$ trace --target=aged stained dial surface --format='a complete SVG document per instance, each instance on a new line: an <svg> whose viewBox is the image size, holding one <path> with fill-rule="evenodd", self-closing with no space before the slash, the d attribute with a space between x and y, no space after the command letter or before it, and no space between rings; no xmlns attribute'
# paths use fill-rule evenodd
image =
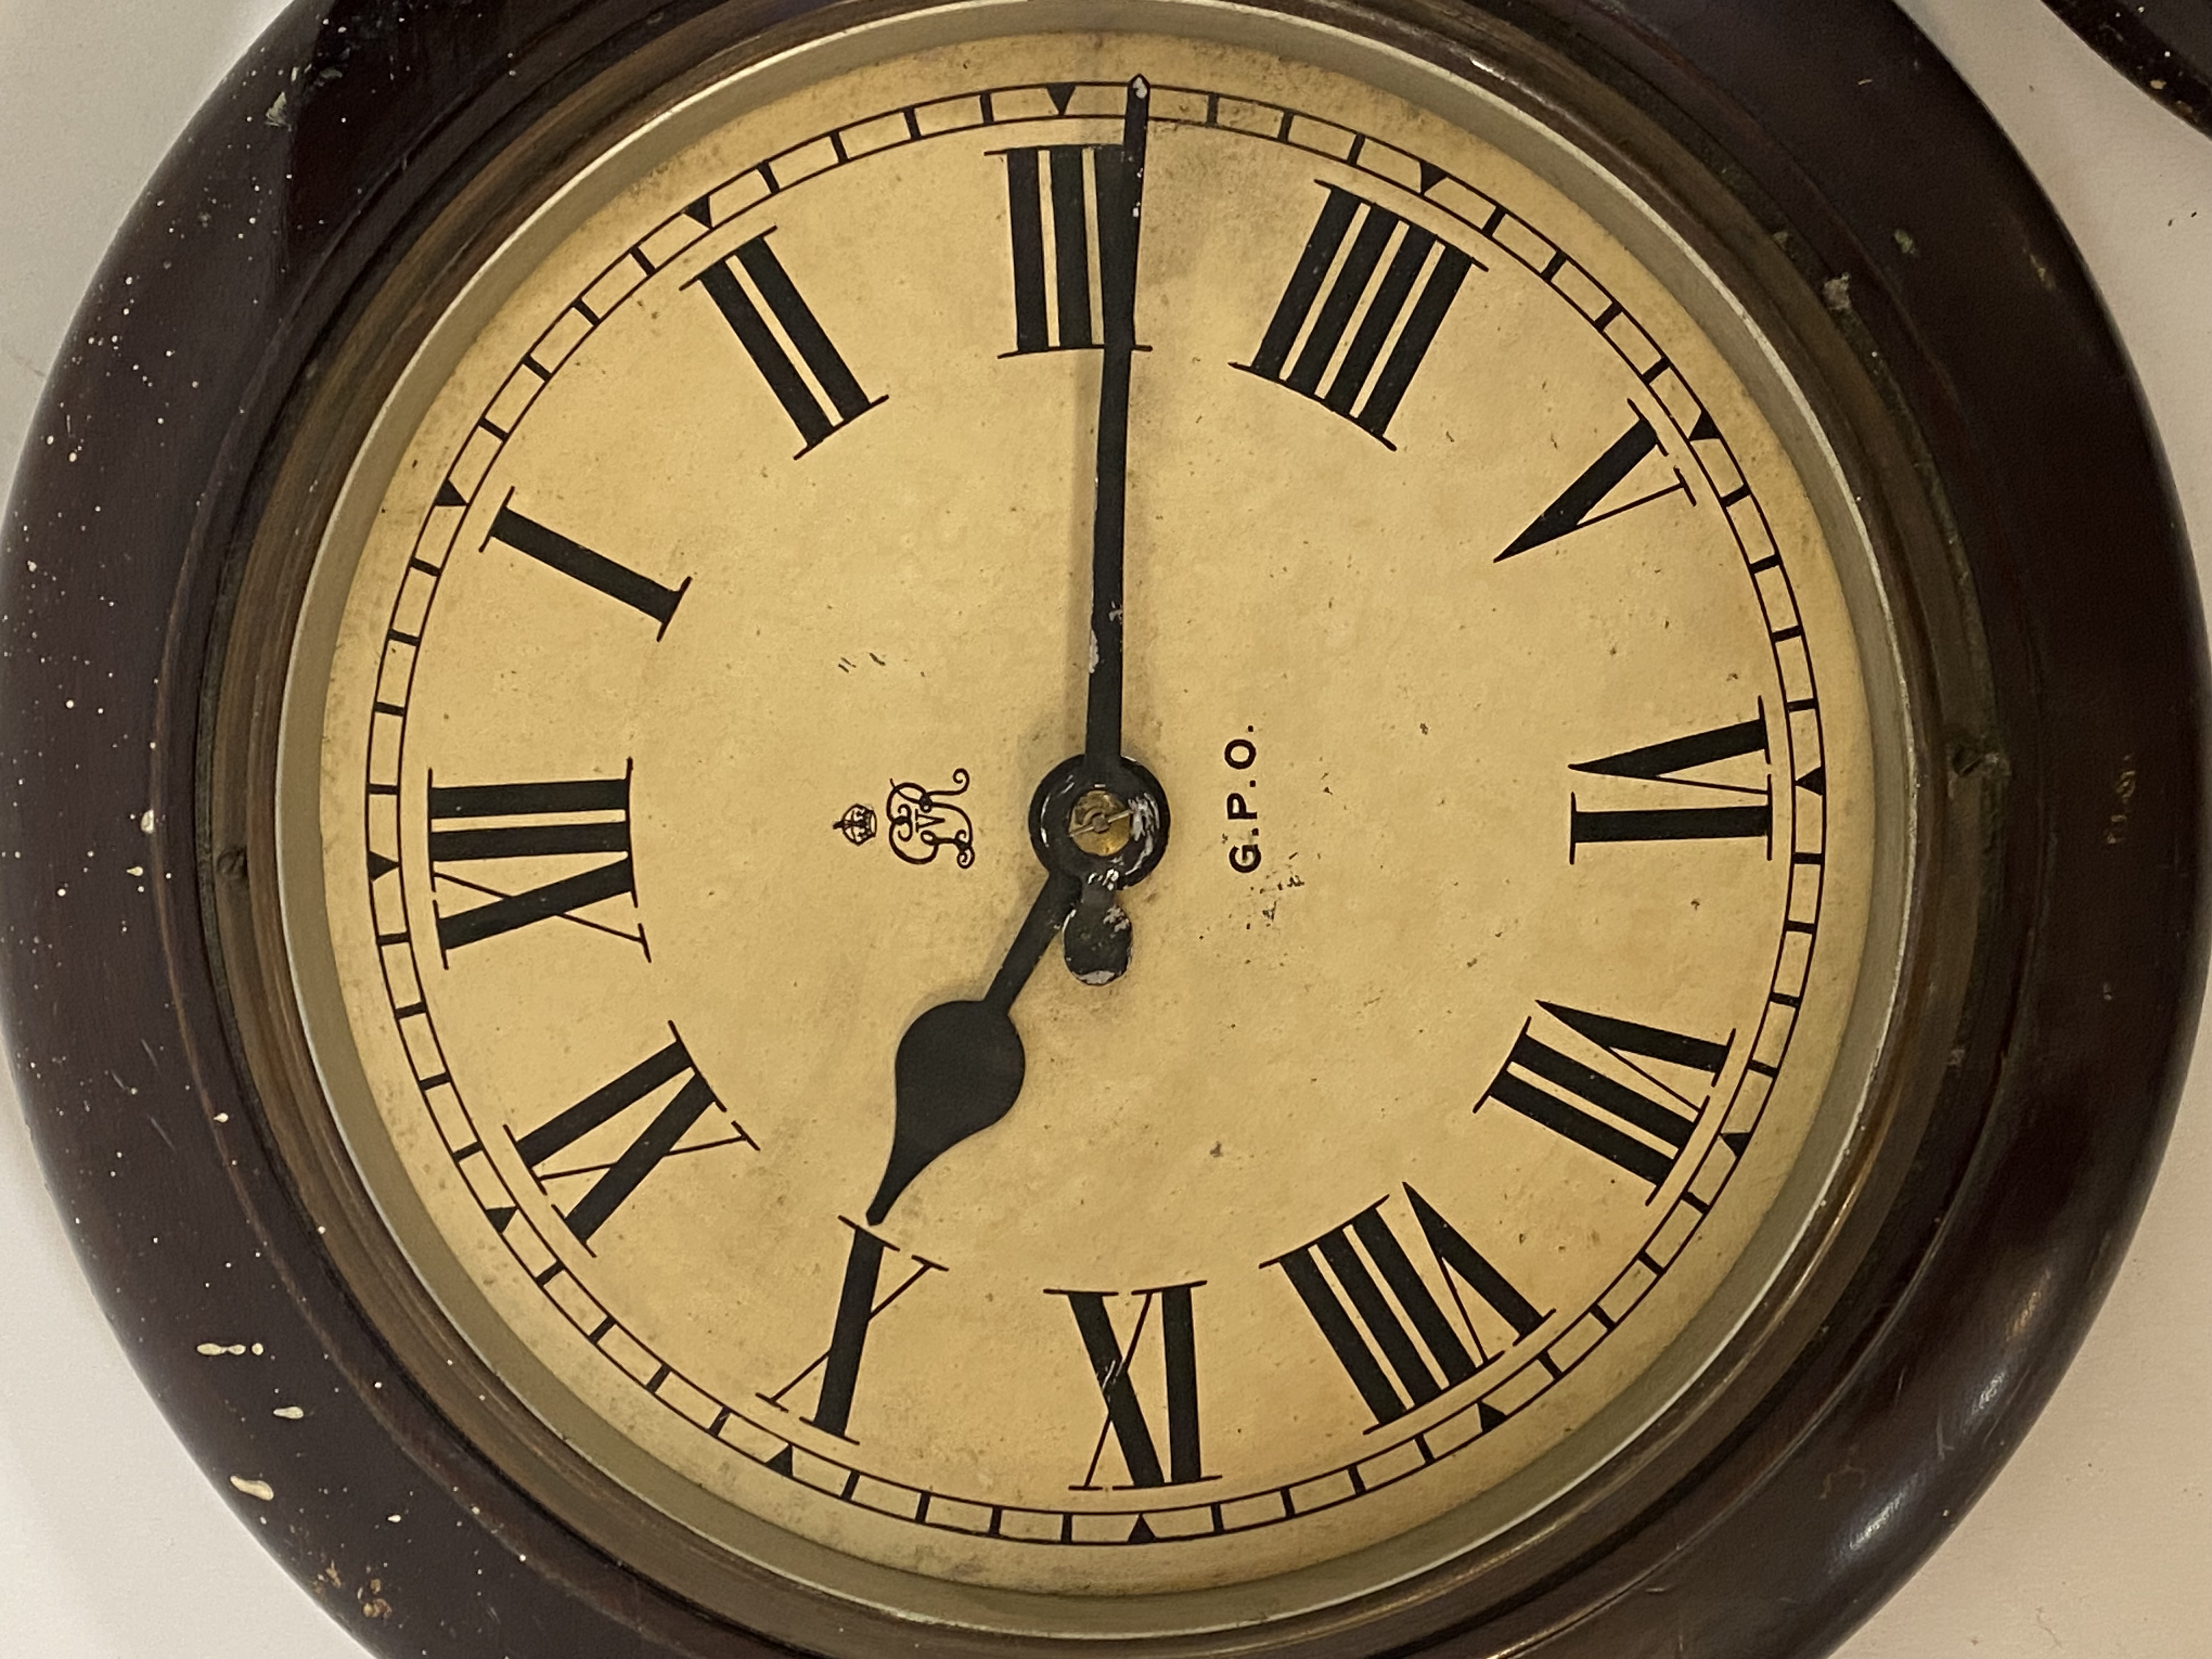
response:
<svg viewBox="0 0 2212 1659"><path fill-rule="evenodd" d="M1893 933L1876 880L1878 748L1832 483L1708 293L1499 143L1395 89L1269 46L1145 34L970 40L741 86L480 283L395 397L318 569L328 637L304 631L288 723L288 905L312 1033L349 1145L425 1283L531 1407L627 1487L732 1549L834 1583L833 1560L960 1583L989 1592L1198 1592L1307 1571L1273 1606L1328 1599L1478 1542L1609 1455L1715 1351L1817 1200L1863 1089L1869 940Z"/></svg>

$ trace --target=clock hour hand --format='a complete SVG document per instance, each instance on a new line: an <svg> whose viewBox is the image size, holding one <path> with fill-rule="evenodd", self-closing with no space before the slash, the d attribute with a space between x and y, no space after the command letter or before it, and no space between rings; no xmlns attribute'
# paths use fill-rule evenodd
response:
<svg viewBox="0 0 2212 1659"><path fill-rule="evenodd" d="M1056 870L1048 874L982 1000L947 1001L925 1011L910 1024L898 1046L895 1064L896 1109L893 1142L881 1183L866 1214L870 1224L880 1224L908 1186L942 1153L1002 1119L1020 1094L1025 1070L1025 1053L1010 1011L1053 937L1077 903L1082 884L1075 878Z"/></svg>

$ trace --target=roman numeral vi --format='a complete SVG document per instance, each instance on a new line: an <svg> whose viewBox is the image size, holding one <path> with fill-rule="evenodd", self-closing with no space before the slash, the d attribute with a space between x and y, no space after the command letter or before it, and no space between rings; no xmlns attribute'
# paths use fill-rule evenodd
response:
<svg viewBox="0 0 2212 1659"><path fill-rule="evenodd" d="M1702 767L1755 754L1764 762L1770 757L1762 699L1751 720L1643 746L1570 766L1570 770L1590 775L1626 778L1755 799L1758 804L1594 810L1583 807L1579 794L1571 793L1570 863L1582 847L1593 843L1743 839L1760 841L1771 850L1772 813L1771 773L1757 787L1682 775Z"/></svg>

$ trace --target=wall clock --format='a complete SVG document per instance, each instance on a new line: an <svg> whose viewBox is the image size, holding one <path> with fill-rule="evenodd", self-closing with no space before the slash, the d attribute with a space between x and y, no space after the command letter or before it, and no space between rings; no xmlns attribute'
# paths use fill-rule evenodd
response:
<svg viewBox="0 0 2212 1659"><path fill-rule="evenodd" d="M1466 1641L1505 1640L1514 1618L1554 1618L1560 1597L1598 1601L1605 1575L1634 1574L1634 1543L1693 1531L1698 1500L1782 1502L1809 1466L1776 1456L1771 1436L1843 1412L1851 1361L1873 1362L1834 1332L1859 1320L1861 1344L1898 1334L1873 1328L1877 1266L1908 1243L1937 1284L1942 1244L1907 1238L1941 1210L2001 1226L2005 1205L1966 1203L1974 1151L2049 1121L1975 1080L1977 1031L1994 1066L2002 1025L1981 956L2018 908L1997 857L2033 800L2033 822L2059 825L2086 798L2043 792L2038 768L2059 768L2091 723L2008 725L2003 642L2013 640L2043 696L2062 671L2041 631L2053 621L2048 603L2005 612L1984 586L1970 611L1942 615L1950 566L1914 564L1944 542L1934 508L1951 514L1961 557L1980 546L1967 473L1936 467L1936 487L1907 483L1901 434L1941 450L1893 348L1887 415L1866 397L1889 320L1850 297L1850 263L1757 275L1775 256L1694 170L1678 174L1663 136L1539 45L1483 35L1484 51L1528 54L1501 87L1525 96L1546 72L1573 89L1572 110L1607 106L1620 124L1562 147L1558 128L1455 104L1428 82L1395 90L1385 67L1434 48L1425 33L1399 34L1389 17L1319 26L1279 15L1238 15L1249 36L1147 7L1143 44L1174 72L1076 73L1057 60L1012 68L1063 43L1007 44L1003 33L932 34L945 16L870 20L754 65L720 14L690 25L704 32L631 40L622 66L574 86L550 82L532 142L582 143L556 118L588 107L613 145L535 210L505 263L441 249L434 231L500 240L465 212L487 199L466 195L416 204L430 217L404 235L386 227L377 246L402 246L439 280L469 280L427 302L411 269L355 272L344 290L362 307L324 344L404 357L388 372L350 361L301 373L224 599L223 659L247 665L216 678L204 732L185 724L178 751L204 756L203 785L180 775L185 822L208 818L207 912L235 1028L208 1023L202 1068L237 1044L239 1111L200 1108L203 1135L254 1125L273 1186L242 1201L267 1233L301 1227L283 1256L343 1279L295 1279L292 1292L319 1319L353 1332L367 1404L403 1421L381 1422L470 1495L489 1496L495 1524L545 1530L499 1559L520 1587L569 1580L567 1618L615 1595L653 1640L711 1644L713 1626L626 1579L591 1587L593 1557L574 1550L568 1528L722 1615L805 1644L884 1640L836 1633L870 1619L935 1620L946 1649L1042 1638L1051 1630L1119 1628L1131 1638L1191 1650L1425 1639L1481 1618ZM1466 622L1456 605L1431 597L1445 568L1437 550L1477 533L1461 520L1482 501L1456 502L1445 482L1413 489L1360 484L1363 470L1419 454L1406 424L1431 386L1472 383L1474 359L1448 368L1455 333L1518 388L1510 407L1562 410L1583 396L1586 427L1619 415L1525 511L1504 514L1480 554L1494 580L1551 562L1580 628L1544 635L1528 615L1497 613L1479 649L1402 631ZM778 425L776 467L820 466L891 422L902 386L936 386L939 412L863 466L857 483L761 485L743 501L706 512L802 556L744 595L725 592L735 610L693 635L703 654L685 668L660 668L711 589L610 556L605 537L513 493L483 496L483 482L501 468L553 498L581 493L572 512L678 513L701 477L769 477L762 457L675 462L643 450L623 454L691 398L689 427L735 421L728 399L748 388ZM1537 702L1577 739L1570 715L1595 722L1640 702L1656 718L1650 684L1674 682L1663 649L1638 672L1624 617L1643 614L1689 641L1686 659L1753 693L1747 717L1692 720L1682 730L1583 743L1556 770L1565 803L1535 799L1544 768L1517 702L1484 745L1462 744L1451 769L1498 767L1503 787L1430 805L1419 747L1403 756L1379 727L1324 735L1341 718L1372 724L1384 705L1427 695L1414 681L1458 675L1445 701L1463 710L1495 703L1530 677L1557 682ZM1490 1065L1469 1060L1462 1137L1504 1135L1472 1159L1507 1173L1492 1191L1449 1185L1451 1145L1419 1122L1419 1097L1443 1063L1415 1040L1467 1041L1461 1024L1498 1021L1498 1011L1465 1013L1431 973L1420 994L1441 998L1424 1013L1413 975L1383 984L1371 1041L1362 1039L1357 1076L1298 1083L1291 1073L1341 1066L1357 1001L1342 975L1378 963L1443 964L1472 917L1530 941L1519 947L1538 978L1579 968L1626 985L1640 958L1664 1005L1641 1018L1580 992L1534 995L1503 1017L1504 1044ZM2150 836L2153 872L2179 881L2193 854L2193 635L2185 624L2160 662L2145 635L2125 671L2152 677L2120 714L2152 723L2120 769L2100 773L2095 871L2115 873L2033 885L2039 917L2070 915L2094 889L2094 921L2108 927L2120 902L2173 908L2174 891L2125 866ZM861 693L871 740L949 733L973 750L921 773L901 763L884 788L807 820L813 839L761 864L762 830L805 817L798 775L834 757L823 698L850 694L801 684L802 665L850 678L867 667L890 672L899 651L821 659L812 602L833 615L899 596L879 625L917 665L939 636L972 641L982 665L958 671L981 690L945 702L941 688ZM1156 917L1194 835L1188 801L1204 799L1215 854L1208 879L1248 881L1292 861L1369 868L1364 893L1339 881L1337 914L1307 922L1328 948L1279 945L1273 963L1230 937L1225 956L1193 955L1206 931ZM898 975L923 964L925 986L884 994L873 1064L881 1100L866 1115L874 1133L823 1131L816 1152L787 1164L747 1216L730 1207L715 1183L741 1177L708 1172L757 1159L754 1174L772 1164L771 1135L725 1098L727 1070L759 1068L756 1094L798 1092L778 1066L841 1087L836 1066L871 1074L828 1012L862 1007L868 972ZM1148 580L1133 557L1126 594L1095 599L1101 524L1121 509L1133 549L1180 515L1197 526L1186 580L1221 563L1262 500L1289 527L1266 531L1293 562L1270 580L1292 582L1291 598L1232 590L1195 609L1144 620ZM938 247L962 190L981 204L996 264L908 267L884 280L923 308L904 320L879 304L851 304L860 334L833 328L827 276L805 280L783 220L833 186L861 193L819 220L837 256L817 268L862 284L876 268L857 242L889 234L902 210L915 247ZM1765 904L1769 976L1753 1000L1759 1023L1683 1013L1701 994L1725 1005L1727 974L1707 981L1637 945L1666 903L1650 871L1686 871L1695 920L1662 923L1666 937L1749 926ZM2133 964L2112 984L2121 1009L2150 1023L2148 1044L2067 1042L2063 1019L2008 1039L2087 1065L2094 1054L2110 1090L2125 1062L2147 1067L2128 1097L2154 1115L2155 1088L2187 956L2172 928L2172 962ZM488 949L556 939L632 952L653 971L633 977L666 994L705 1000L662 1020L654 1043L611 1060L591 1047L588 1028L639 1011L637 988L549 968L546 958L512 951L507 974L471 972ZM504 329L566 276L561 252L589 253L596 228L637 210L655 189L683 199L579 279L550 314L584 319L585 336L557 342L561 362L548 364L534 333L500 367L495 388L518 407L466 406ZM1207 1114L1252 1135L1255 1094L1283 1121L1259 1137L1281 1156L1284 1123L1309 1114L1308 1154L1262 1174L1213 1169L1223 1133L1164 1153L1142 1099L1155 1094L1216 1096ZM1249 465L1271 457L1282 473L1230 497L1195 463L1215 441L1203 404L1156 398L1149 410L1136 389L1185 359L1238 375L1226 394L1244 404L1221 442ZM1056 1250L1066 1283L1021 1285L984 1270L945 1324L911 1331L902 1351L885 1348L929 1294L957 1283L962 1255L892 1230L942 1188L939 1230L969 1230L966 1261L982 1265L979 1241L1013 1239L1002 1273L1042 1269ZM443 586L451 550L393 550L404 508L390 494L421 473L413 534L476 518L476 621L450 623L442 661L416 577ZM1561 544L1610 538L1650 582L1685 580L1656 556L1676 540L1709 532L1746 586L1680 592L1589 584ZM1343 757L1332 781L1310 756L1307 800L1287 813L1287 842L1270 826L1261 757L1276 746L1260 719L1224 720L1205 701L1221 696L1272 715ZM1575 1200L1575 1237L1543 1238L1558 1204L1529 1201L1541 1281L1467 1219L1471 1204L1529 1244L1503 1193L1595 1173L1596 1195ZM1195 168L1207 180L1229 169L1238 185L1219 202L1192 191L1180 233L1162 181L1173 176L1176 136L1279 160L1290 152L1302 173L1295 183L1211 160ZM535 744L558 755L631 699L617 744L644 752L564 769L475 775L527 716ZM523 684L515 661L477 662L470 642L490 638L506 605L496 559L583 607L514 613L532 618L518 651L538 678ZM1376 1181L1381 1163L1397 1160L1386 1193L1256 1251L1239 1229L1282 1218L1286 1194ZM2124 493L2141 532L2148 582L2176 582L2156 488L2126 419L2102 434L2144 488ZM739 55L701 58L696 84L672 82L665 64L643 83L672 102L626 125L592 105L659 51L696 52L702 40ZM1542 306L1574 306L1597 356L1588 380L1633 375L1617 410L1557 368L1575 349L1543 333L1567 314L1540 308L1522 317L1499 296L1519 283ZM952 527L963 550L1006 538L998 562L963 552L982 597L931 576L927 551L897 540L892 507ZM525 1103L482 1137L447 1134L466 1109L464 1069L415 1064L450 1042L489 1055L472 1074ZM1311 551L1364 535L1400 549L1395 587L1361 562L1316 607ZM817 1353L797 1352L789 1381L763 1378L749 1395L708 1375L742 1368L748 1345L825 1325ZM1307 192L1270 270L1221 228L1263 217L1277 188ZM775 1270L740 1287L703 1266L783 1216ZM1742 1581L1706 1577L1705 1612L1714 1639L1772 1650L1779 1627L1729 1624ZM1160 710L1188 705L1206 718L1208 763L1243 776L1207 777L1175 751ZM665 910L657 937L645 872L689 860L697 915ZM697 1031L744 1024L732 1000L783 1011L727 1061L707 1059ZM447 678L444 706L386 696L393 650ZM1057 384L1060 402L1026 407L995 388L986 398L960 392L962 375L1030 373L1036 386ZM859 1414L891 1351L913 1366L896 1411L865 1434ZM1119 480L1109 441L1125 429L1133 454L1174 434L1188 476L1131 467ZM300 736L319 717L334 731L348 677L367 685L352 771L340 739ZM1200 1262L1112 1279L1077 1275L1116 1249ZM1505 209L1508 174L1583 228L1547 234L1524 213ZM1064 595L1015 605L1034 549L1068 543L1052 556ZM643 628L654 654L615 663L595 629L609 614ZM956 365L911 316L997 332ZM1023 651L1048 646L1050 710L1021 714ZM811 526L842 525L844 541L880 540L891 526L893 550L873 564L805 539ZM981 138L964 185L893 173L897 187L868 185L877 169L937 167ZM1305 438L1270 439L1255 450L1254 423L1310 418L1346 448L1309 450ZM1730 618L1758 617L1768 660L1723 665ZM1081 1416L1091 1465L1046 1486L1052 1449ZM1094 1124L1012 1144L1010 1132L1043 1113L1043 1124L1094 1103L1109 1140ZM945 465L945 433L988 418L1012 422L955 465ZM856 1187L817 1210L833 1243L801 1262L802 1212L830 1185ZM1247 889L1256 933L1317 883ZM1150 976L1152 1018L1206 1018L1163 1048L1162 1026L1120 1026ZM1079 1386L1046 1401L1024 1389L1028 1362L1059 1361ZM998 143L1000 125L1075 124L1073 143ZM1607 910L1559 921L1557 896L1616 883ZM392 575L380 633L360 623L380 547ZM1399 799L1399 829L1331 802L1352 781L1363 798ZM1100 722L1151 706L1144 740L1097 746ZM1024 502L1036 453L1049 448L1063 489L1042 505ZM972 1358L1003 1298L1017 1334L983 1366ZM927 78L968 69L991 52L1014 53L978 89ZM1091 1041L1115 1056L1109 1081L1078 1083L1070 1071ZM1907 1038L1932 1009L1953 1009L1945 1043L1923 1053ZM544 1109L553 1057L596 1076ZM1265 1432L1291 1423L1351 1448L1334 1463L1310 1461L1308 1437ZM1443 875L1405 875L1480 865L1479 899L1452 900ZM1122 697L1113 697L1111 632L1126 620L1132 642ZM1551 822L1553 860L1509 850L1531 823ZM1613 1262L1601 1234L1646 1218L1654 1229ZM1577 1641L1620 1640L1595 1614L1562 1629L1560 1652ZM880 362L919 365L901 384L873 376L860 343L872 337ZM380 902L425 913L428 957ZM741 143L753 127L778 135L749 166L715 143ZM1206 1277L1221 1248L1252 1258L1241 1281ZM856 969L837 954L839 927L878 941ZM1051 612L1051 627L1008 623L999 635L977 613ZM2124 1206L2139 1166L2131 1158L2111 1176L2106 1202ZM459 458L483 433L499 449L478 477ZM342 875L372 931L345 939ZM442 471L420 464L441 419L453 454ZM285 1011L295 1009L302 1042L287 1091ZM2026 975L2038 951L2016 938L2002 945L2009 973ZM1510 448L1510 421L1469 428L1468 441ZM1014 1217L1006 1195L1045 1193L1048 1215ZM1689 861L1609 871L1599 860L1655 854ZM703 851L686 824L744 822ZM834 106L797 143L775 124ZM1152 338L1148 311L1181 319L1186 339ZM1640 527L1680 507L1690 516L1656 543ZM1603 180L1633 176L1644 192L1623 210ZM405 1090L372 1068L395 1054L413 1066ZM594 467L630 482L590 506ZM1200 1195L1162 1209L1158 1185L1195 1182ZM1887 1091L1916 1054L1933 1067L1917 1084ZM738 916L784 951L749 944L735 958ZM982 965L958 971L931 966L931 951L971 956ZM1961 859L1995 865L1967 881L1937 878ZM2040 1214L2033 1237L2056 1252L2067 1231ZM686 538L673 519L648 532L673 554ZM1072 1220L1085 1201L1119 1212L1110 1224ZM1200 72L1241 62L1244 79L1211 86ZM888 88L857 112L836 103L854 88ZM738 738L703 704L744 707ZM1802 1573L1770 1541L1760 1571ZM406 952L410 988L395 1000L392 952ZM963 1160L987 1160L963 1192L948 1182ZM379 770L378 744L397 742L402 774ZM1824 1620L1847 1616L1850 1586L1831 1590ZM317 825L303 854L282 833L288 823ZM812 921L773 915L775 902L810 900ZM444 1374L480 1365L489 1383L454 1387ZM267 823L227 838L224 810ZM325 697L324 714L296 714L301 687ZM992 519L970 526L960 516L983 490ZM1826 1322L1830 1334L1791 1336L1790 1317ZM2072 946L2065 975L2079 975L2094 932ZM349 441L330 438L319 420L362 423ZM704 337L736 372L727 381L712 374ZM1612 156L1606 174L1576 172L1594 149ZM362 988L369 963L386 999L380 1012ZM811 952L814 989L785 981ZM1554 1304L1585 1281L1595 1288L1583 1306ZM749 622L765 644L730 655ZM1089 1164L1071 1160L1069 1134L1093 1147ZM761 517L816 501L790 526ZM509 1480L567 1525L522 1506ZM1824 222L1782 215L1802 239ZM484 871L522 872L513 887L494 887ZM1247 1185L1266 1199L1202 1197ZM626 1232L637 1245L626 1265L611 1248ZM1365 1090L1376 1097L1341 1118L1345 1100ZM975 1470L979 1485L956 1486L949 1467ZM814 585L836 579L859 586L825 597ZM1588 684L1610 676L1625 690L1596 696ZM362 495L363 476L381 473L383 494ZM348 847L335 827L350 817L360 844ZM512 134L494 132L501 155L518 155ZM784 731L784 750L744 733ZM2149 765L2154 738L2179 757ZM818 908L836 891L848 921ZM1431 27L1474 27L1464 17L1424 20ZM1958 1160L1937 1187L1937 1152ZM1814 1622L1781 1639L1819 1641ZM1024 774L1022 762L1075 732ZM254 665L289 659L289 679ZM659 1347L690 1343L681 1367ZM178 879L198 869L185 842ZM1279 1339L1295 1333L1304 1350L1286 1355ZM717 1325L747 1310L742 1334ZM709 1437L711 1456L673 1430ZM466 610L445 589L441 616ZM556 434L525 461L530 436ZM786 621L768 629L763 616L787 606ZM397 321L374 304L409 302ZM419 808L420 823L403 828L402 806ZM820 1293L811 1313L799 1305L810 1285ZM629 343L617 349L624 322L635 319Z"/></svg>

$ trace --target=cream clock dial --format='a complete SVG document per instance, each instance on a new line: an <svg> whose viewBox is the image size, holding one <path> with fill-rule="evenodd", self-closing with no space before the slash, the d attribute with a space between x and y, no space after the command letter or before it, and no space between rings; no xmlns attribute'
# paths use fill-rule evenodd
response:
<svg viewBox="0 0 2212 1659"><path fill-rule="evenodd" d="M1711 1360L1806 1224L1854 1133L1899 928L1901 785L1864 544L1834 469L1751 325L1686 250L1559 142L1462 88L1451 105L1380 49L1311 51L1283 23L1266 43L1158 34L1020 36L784 61L713 89L612 154L486 270L402 381L331 524L295 662L282 783L288 929L323 1079L369 1190L446 1314L550 1428L641 1498L748 1559L901 1610L1022 1631L1036 1592L1097 1596L1101 1630L1182 1631L1329 1602L1465 1551L1600 1466Z"/></svg>

